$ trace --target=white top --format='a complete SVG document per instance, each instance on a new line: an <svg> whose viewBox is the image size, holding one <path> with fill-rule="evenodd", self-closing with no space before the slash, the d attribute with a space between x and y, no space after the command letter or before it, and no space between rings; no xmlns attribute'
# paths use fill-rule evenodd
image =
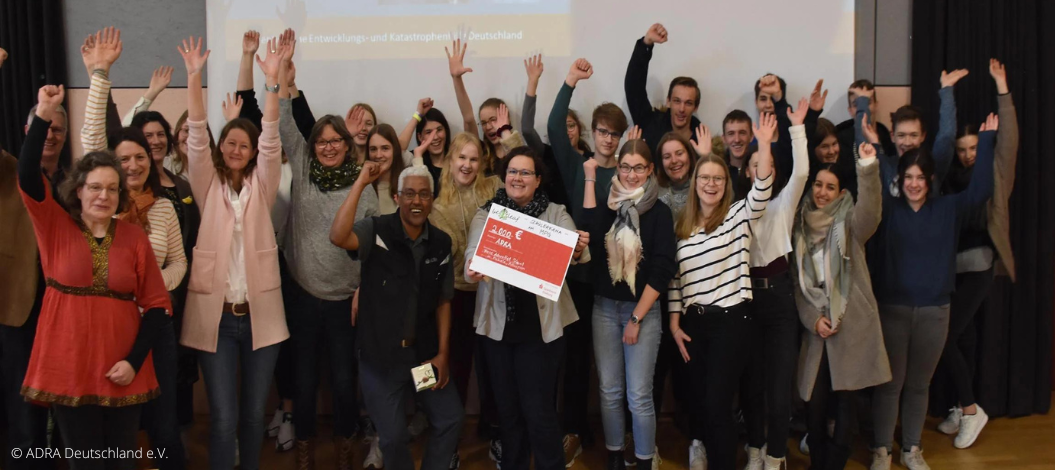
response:
<svg viewBox="0 0 1055 470"><path fill-rule="evenodd" d="M272 206L271 215L273 226L278 238L277 243L280 248L284 246L283 242L285 229L287 223L291 198L292 170L288 161L281 165L281 178L274 205Z"/></svg>
<svg viewBox="0 0 1055 470"><path fill-rule="evenodd" d="M245 208L249 201L250 193L248 185L244 183L240 193L237 193L228 185L226 195L235 215L234 228L230 248L230 259L227 271L227 282L225 296L226 303L244 303L248 301L247 296L248 289L247 285L244 248L243 223Z"/></svg>
<svg viewBox="0 0 1055 470"><path fill-rule="evenodd" d="M825 276L827 263L826 262L827 258L826 254L827 250L826 248L822 248L813 253L812 257L816 273L816 281L820 284L824 284L826 280Z"/></svg>
<svg viewBox="0 0 1055 470"><path fill-rule="evenodd" d="M755 233L760 235L752 239L750 267L763 267L792 251L792 234L796 212L809 176L809 164L808 147L804 125L790 127L790 133L792 140L793 168L787 184L769 203L765 212L760 219L754 223Z"/></svg>
<svg viewBox="0 0 1055 470"><path fill-rule="evenodd" d="M757 223L766 212L772 189L773 173L765 179L756 179L747 197L731 206L722 224L710 235L700 229L689 239L678 240L675 255L677 270L668 290L669 313L682 315L689 304L710 305L729 308L752 298L749 263L752 232L758 232Z"/></svg>

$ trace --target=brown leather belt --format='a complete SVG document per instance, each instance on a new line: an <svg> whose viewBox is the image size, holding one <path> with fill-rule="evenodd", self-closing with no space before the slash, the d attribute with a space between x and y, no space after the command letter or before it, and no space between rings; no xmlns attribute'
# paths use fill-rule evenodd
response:
<svg viewBox="0 0 1055 470"><path fill-rule="evenodd" d="M235 304L224 302L223 307L223 313L230 313L236 316L242 316L246 315L250 313L250 308L248 302L244 303L239 303Z"/></svg>

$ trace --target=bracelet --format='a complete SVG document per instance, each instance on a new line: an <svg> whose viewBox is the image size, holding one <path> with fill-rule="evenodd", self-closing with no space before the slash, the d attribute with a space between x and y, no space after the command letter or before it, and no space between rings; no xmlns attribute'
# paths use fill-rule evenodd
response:
<svg viewBox="0 0 1055 470"><path fill-rule="evenodd" d="M594 178L587 178L586 177L585 182L596 182L596 179Z"/></svg>
<svg viewBox="0 0 1055 470"><path fill-rule="evenodd" d="M422 120L422 119L421 115L417 112L415 111L412 116L416 121L420 123Z"/></svg>

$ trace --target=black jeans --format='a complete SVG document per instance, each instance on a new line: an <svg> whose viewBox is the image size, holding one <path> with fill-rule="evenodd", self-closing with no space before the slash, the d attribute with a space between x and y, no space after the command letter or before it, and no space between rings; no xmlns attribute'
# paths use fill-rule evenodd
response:
<svg viewBox="0 0 1055 470"><path fill-rule="evenodd" d="M324 353L329 358L333 404L334 436L352 437L357 429L359 409L356 390L357 370L355 343L355 330L351 323L351 298L338 301L330 301L316 298L299 286L291 279L290 284L295 309L287 316L291 334L290 342L292 347L294 364L295 393L293 421L296 440L306 440L316 436L317 400L321 357Z"/></svg>
<svg viewBox="0 0 1055 470"><path fill-rule="evenodd" d="M295 387L294 365L291 341L285 341L280 344L279 353L274 374L274 380L279 400L293 400L296 394ZM284 254L279 256L279 263L284 307L287 312L294 311L295 307L293 300L294 292L301 288L290 289L295 283L290 275ZM287 316L287 326L289 326L289 316ZM282 407L281 401L278 407Z"/></svg>
<svg viewBox="0 0 1055 470"><path fill-rule="evenodd" d="M592 284L568 279L567 284L580 320L567 326L563 331L567 347L564 360L563 411L563 433L568 434L577 434L586 442L592 441L592 432L590 428L588 414L588 402L590 390L590 378L592 366L591 355L593 350L592 333L592 317L594 297Z"/></svg>
<svg viewBox="0 0 1055 470"><path fill-rule="evenodd" d="M484 354L473 325L477 292L455 289L451 304L450 354L449 361L451 383L456 385L464 407L468 394L472 369L475 360L477 373L478 397L480 409L479 428L488 438L494 439L498 438L497 429L499 418L494 399L493 389L486 366L489 358Z"/></svg>
<svg viewBox="0 0 1055 470"><path fill-rule="evenodd" d="M750 304L753 327L752 331L750 361L747 369L746 386L742 391L743 407L749 442L750 447L759 448L767 444L767 454L772 457L785 458L790 421L792 396L799 350L800 323L794 301L794 285L787 273L769 278L769 289L753 289L753 300Z"/></svg>
<svg viewBox="0 0 1055 470"><path fill-rule="evenodd" d="M161 394L158 398L148 402L142 408L142 421L147 431L156 456L153 460L154 465L163 470L180 470L185 468L184 448L180 436L180 429L177 417L177 392L178 351L172 319L167 317L152 349L152 359Z"/></svg>
<svg viewBox="0 0 1055 470"><path fill-rule="evenodd" d="M22 449L22 455L26 455L27 449L37 449L46 447L47 437L47 408L31 404L25 401L20 392L26 373L33 344L39 316L39 305L36 305L25 323L19 327L0 325L0 387L2 387L7 423L8 444L11 449ZM11 452L7 451L4 469L36 469L53 467L52 462L25 458L17 459L11 457Z"/></svg>
<svg viewBox="0 0 1055 470"><path fill-rule="evenodd" d="M956 277L956 289L951 298L950 309L949 331L939 364L939 368L953 386L951 393L954 399L952 403L968 406L976 403L973 380L976 364L975 352L976 348L976 337L973 319L990 292L994 279L994 270L991 268L985 271L979 272L958 273Z"/></svg>
<svg viewBox="0 0 1055 470"><path fill-rule="evenodd" d="M703 314L689 313L683 314L679 326L693 340L685 344L691 360L687 363L693 399L692 410L696 417L693 421L693 436L701 436L708 453L709 468L720 470L733 469L736 463L737 447L737 436L732 410L740 378L747 363L751 337L751 321L749 303L742 303L724 312Z"/></svg>
<svg viewBox="0 0 1055 470"><path fill-rule="evenodd" d="M687 365L682 357L670 331L668 307L666 292L662 292L660 297L662 336L656 364L653 385L653 400L657 418L662 411L667 374L671 375L672 392L679 413L687 413L691 393L689 386ZM690 438L700 438L691 435Z"/></svg>
<svg viewBox="0 0 1055 470"><path fill-rule="evenodd" d="M832 391L831 386L831 375L826 353L823 352L820 366L810 401L807 406L808 441L810 453L810 470L841 470L845 467L851 454L851 441L852 437L850 428L853 411L854 391ZM834 429L829 438L828 418L834 419Z"/></svg>
<svg viewBox="0 0 1055 470"><path fill-rule="evenodd" d="M84 405L77 407L70 407L55 405L52 410L67 447L89 458L69 458L70 470L130 470L136 468L136 458L90 458L89 451L103 452L117 450L131 452L138 448L136 438L138 431L142 405L136 405L121 407L106 407L94 405ZM62 450L64 456L68 451Z"/></svg>
<svg viewBox="0 0 1055 470"><path fill-rule="evenodd" d="M488 370L494 390L501 423L503 450L501 466L507 470L528 470L534 453L535 470L560 470L565 468L561 429L557 422L557 411L555 405L555 395L558 376L565 349L565 341L563 337L549 343L507 343L480 336L484 352L488 357Z"/></svg>

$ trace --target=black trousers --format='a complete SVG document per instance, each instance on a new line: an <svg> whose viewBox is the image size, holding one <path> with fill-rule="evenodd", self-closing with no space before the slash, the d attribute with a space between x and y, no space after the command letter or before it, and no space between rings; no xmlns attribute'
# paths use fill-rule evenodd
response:
<svg viewBox="0 0 1055 470"><path fill-rule="evenodd" d="M988 296L994 280L994 270L991 268L985 271L979 272L958 273L956 277L956 289L951 298L950 309L949 331L939 365L939 371L952 386L950 393L951 403L969 406L976 403L973 380L976 367L976 352L977 340L973 319Z"/></svg>
<svg viewBox="0 0 1055 470"><path fill-rule="evenodd" d="M794 283L787 274L769 278L769 289L753 289L753 300L750 304L753 327L752 334L750 360L747 370L746 385L742 391L743 407L749 442L750 447L759 448L767 444L767 455L777 458L785 457L790 424L792 396L799 350L800 323L794 301Z"/></svg>
<svg viewBox="0 0 1055 470"><path fill-rule="evenodd" d="M851 454L851 423L854 406L854 391L832 391L831 386L831 375L826 353L824 352L810 401L807 406L808 441L810 453L810 470L841 470L845 467ZM834 419L834 431L829 435L828 419Z"/></svg>
<svg viewBox="0 0 1055 470"><path fill-rule="evenodd" d="M590 384L592 344L592 318L594 294L592 284L568 279L567 284L580 319L567 326L564 331L567 349L564 361L563 416L563 433L568 434L578 434L585 443L593 440L589 422L587 405L590 391Z"/></svg>
<svg viewBox="0 0 1055 470"><path fill-rule="evenodd" d="M734 469L736 462L737 448L737 436L732 409L740 378L747 363L751 337L751 318L748 303L742 303L725 312L701 314L687 313L682 316L680 326L691 339L686 345L690 358L688 369L693 399L693 436L702 436L708 455L709 468L717 470Z"/></svg>
<svg viewBox="0 0 1055 470"><path fill-rule="evenodd" d="M532 453L536 470L561 470L565 468L562 430L558 424L555 403L555 393L560 367L565 351L565 341L563 337L551 342L507 343L480 336L484 352L488 357L488 371L494 391L502 435L503 452L501 465L504 470L529 470Z"/></svg>
<svg viewBox="0 0 1055 470"><path fill-rule="evenodd" d="M656 363L653 384L653 400L657 417L663 410L663 405L667 375L670 373L673 396L679 412L687 412L691 394L689 386L687 365L682 357L670 331L668 306L666 292L662 292L660 300L662 329L661 341ZM689 438L698 438L693 435Z"/></svg>
<svg viewBox="0 0 1055 470"><path fill-rule="evenodd" d="M106 407L94 405L85 405L77 407L54 405L54 415L67 448L77 452L86 457L91 450L96 452L118 450L130 452L137 449L137 436L142 405L136 405L121 407ZM68 458L71 470L131 470L136 468L136 458L130 455L125 455L130 458ZM70 450L62 449L64 455Z"/></svg>
<svg viewBox="0 0 1055 470"><path fill-rule="evenodd" d="M167 318L165 323L158 335L152 351L152 359L161 394L158 398L142 405L143 427L147 430L153 449L164 449L164 454L154 456L153 463L161 470L181 470L185 468L185 458L178 419L178 400L179 396L177 384L178 360L178 346L171 318Z"/></svg>
<svg viewBox="0 0 1055 470"><path fill-rule="evenodd" d="M282 341L280 345L279 354L275 369L274 376L279 400L293 400L296 393L295 387L294 362L291 341ZM292 299L295 294L293 289L291 289L293 281L289 273L288 266L283 255L279 255L279 261L283 301L286 312L295 309ZM279 407L283 406L280 401Z"/></svg>
<svg viewBox="0 0 1055 470"><path fill-rule="evenodd" d="M22 455L26 455L27 449L46 448L47 436L47 408L31 404L25 401L20 392L27 370L39 316L39 299L37 304L25 323L19 327L0 325L0 386L2 390L7 423L8 444L11 449L22 449ZM18 459L12 458L11 452L6 452L4 469L29 469L52 468L52 462L24 458Z"/></svg>

